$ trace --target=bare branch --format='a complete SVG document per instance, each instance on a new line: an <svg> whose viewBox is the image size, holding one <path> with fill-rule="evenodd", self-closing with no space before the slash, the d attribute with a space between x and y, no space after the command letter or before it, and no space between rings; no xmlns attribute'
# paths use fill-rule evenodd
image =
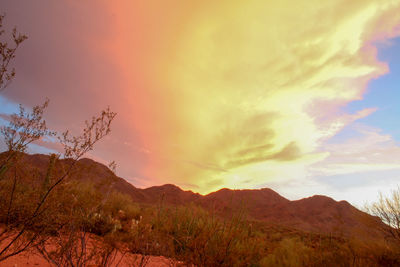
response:
<svg viewBox="0 0 400 267"><path fill-rule="evenodd" d="M16 28L14 28L11 35L13 44L11 45L6 42L0 42L0 92L4 90L12 81L16 75L15 68L10 68L10 64L15 57L16 56L16 52L21 43L27 39L27 36L18 32ZM0 15L0 36L6 32L3 30L3 21L6 15Z"/></svg>

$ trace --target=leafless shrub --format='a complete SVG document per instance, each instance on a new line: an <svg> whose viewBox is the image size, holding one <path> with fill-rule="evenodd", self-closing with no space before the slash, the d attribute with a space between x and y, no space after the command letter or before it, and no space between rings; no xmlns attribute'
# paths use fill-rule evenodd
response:
<svg viewBox="0 0 400 267"><path fill-rule="evenodd" d="M382 225L381 230L388 238L396 243L400 247L400 188L397 188L397 190L393 190L390 196L385 196L381 193L378 201L369 205L365 207L366 211L375 216L379 217L386 225Z"/></svg>
<svg viewBox="0 0 400 267"><path fill-rule="evenodd" d="M9 85L16 75L15 68L10 68L10 64L16 55L16 51L23 41L27 40L27 36L18 32L16 28L14 28L11 35L13 44L11 45L5 41L0 41L0 55L1 59L0 68L0 92L2 91ZM3 26L3 21L6 15L0 15L0 39L5 33Z"/></svg>
<svg viewBox="0 0 400 267"><path fill-rule="evenodd" d="M117 115L108 108L97 117L93 117L91 121L87 122L82 134L78 136L71 136L68 131L64 132L59 139L64 148L63 157L68 158L72 157L70 164L64 172L60 173L53 180L51 184L46 185L43 192L36 200L37 201L31 212L27 215L25 219L17 225L13 224L13 231L11 235L9 233L7 241L5 245L0 242L0 261L4 260L9 257L22 252L21 249L15 249L15 245L19 242L28 244L25 249L31 246L36 240L38 236L34 235L33 238L29 238L25 241L26 232L33 227L40 220L40 216L43 214L46 201L55 188L61 184L68 176L74 167L76 163L84 154L93 149L94 145L111 131L111 122ZM42 117L44 109L47 107L48 101L43 105L33 109L32 113L27 113L22 108L20 114L14 114L9 126L3 128L2 135L9 145L11 155L15 153L24 152L28 144L46 135L55 134L48 130ZM2 170L6 170L10 163L15 163L12 156L9 155L4 163L2 163ZM10 204L17 195L11 193ZM4 229L3 235L10 232Z"/></svg>
<svg viewBox="0 0 400 267"><path fill-rule="evenodd" d="M108 166L111 171L115 174L116 174L116 171L117 165L115 161L113 161L109 163Z"/></svg>
<svg viewBox="0 0 400 267"><path fill-rule="evenodd" d="M115 117L117 113L111 111L109 107L102 111L100 115L96 117L94 115L90 121L85 121L86 126L83 130L82 134L78 136L71 136L69 130L62 133L59 137L59 142L63 145L64 151L64 158L71 158L75 160L80 159L84 154L93 149L95 143L96 143L111 132L111 123Z"/></svg>
<svg viewBox="0 0 400 267"><path fill-rule="evenodd" d="M0 134L3 138L4 142L7 146L7 156L0 164L0 179L2 178L4 173L10 166L10 162L15 162L15 157L25 152L29 144L42 138L48 136L56 136L55 132L48 129L45 121L43 118L43 114L49 103L48 99L41 105L34 106L31 112L27 112L21 104L19 108L19 113L10 115L9 125L7 125L0 127Z"/></svg>
<svg viewBox="0 0 400 267"><path fill-rule="evenodd" d="M70 182L62 185L62 189L58 188L54 200L58 203L62 203L63 209L59 214L65 218L60 218L62 226L54 233L49 232L47 240L36 245L38 252L50 263L60 266L86 266L89 264L94 264L102 266L114 266L123 259L126 253L122 244L124 242L124 232L129 231L130 227L124 227L124 222L132 221L132 218L137 217L137 211L130 210L131 201L126 202L127 198L115 193L110 193L102 194L91 184L84 184L77 181ZM55 211L55 207L49 207Z"/></svg>

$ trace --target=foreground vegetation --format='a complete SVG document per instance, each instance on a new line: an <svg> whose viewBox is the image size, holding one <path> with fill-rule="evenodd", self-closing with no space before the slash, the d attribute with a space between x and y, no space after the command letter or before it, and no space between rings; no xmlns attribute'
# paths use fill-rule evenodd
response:
<svg viewBox="0 0 400 267"><path fill-rule="evenodd" d="M260 222L248 221L244 211L239 211L227 218L222 218L194 205L174 207L165 205L162 200L156 205L143 205L133 202L129 196L110 190L111 186L106 184L92 184L74 179L67 179L53 191L37 219L30 222L23 237L13 245L13 252L26 246L29 253L38 253L54 266L87 266L92 263L102 266L115 266L123 256L125 264L133 266L146 266L150 255L160 255L170 258L172 263L177 261L198 266L379 266L395 266L400 264L400 251L394 242L383 242L379 243L348 239L344 237L307 233L277 226L269 227ZM18 233L23 222L31 215L46 189L57 175L53 171L57 165L57 158L52 156L46 172L35 171L27 173L19 172L25 168L16 166L16 171L19 182L14 184L14 174L13 170L0 181L0 194L5 197L0 198L0 221L3 234L7 232L10 239ZM12 206L10 204L11 194L14 194ZM0 246L4 245L1 239Z"/></svg>

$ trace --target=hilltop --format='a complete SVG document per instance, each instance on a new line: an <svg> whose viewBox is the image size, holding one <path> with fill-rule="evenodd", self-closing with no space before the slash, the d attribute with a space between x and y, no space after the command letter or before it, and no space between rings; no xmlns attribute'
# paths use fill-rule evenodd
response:
<svg viewBox="0 0 400 267"><path fill-rule="evenodd" d="M376 230L383 226L379 219L359 210L345 201L336 201L327 196L317 195L293 201L286 199L271 189L267 188L257 189L233 190L225 188L205 195L183 190L176 185L168 184L141 189L129 183L124 179L115 175L107 166L90 159L85 158L78 161L75 169L71 174L70 179L93 183L100 190L104 190L111 188L119 192L129 195L134 202L148 205L161 204L172 206L180 206L190 204L198 205L219 216L228 217L233 213L241 211L245 213L249 219L269 225L278 225L315 233L334 234L342 236L369 237L373 238L380 236L380 232ZM49 156L40 154L24 154L21 159L22 165L26 172L32 173L33 170L43 175L49 162ZM56 167L60 170L65 168L69 159L59 160Z"/></svg>

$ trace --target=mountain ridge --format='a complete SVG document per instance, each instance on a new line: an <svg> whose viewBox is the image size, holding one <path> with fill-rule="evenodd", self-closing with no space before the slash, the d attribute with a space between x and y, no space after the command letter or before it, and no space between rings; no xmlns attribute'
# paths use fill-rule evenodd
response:
<svg viewBox="0 0 400 267"><path fill-rule="evenodd" d="M379 219L359 210L346 201L337 201L327 196L317 195L292 201L285 198L270 188L252 189L231 189L223 188L217 191L204 195L190 191L186 191L175 185L171 184L150 187L143 189L135 187L124 179L115 175L107 166L91 159L84 158L77 161L75 170L71 174L69 178L85 182L91 182L103 190L110 188L130 196L133 201L147 205L162 204L174 206L185 205L192 203L223 217L227 217L241 211L245 212L249 219L265 223L292 227L300 230L324 233L333 233L348 236L379 235L378 229L383 224ZM49 162L50 157L42 154L24 154L21 158L23 168L29 173L35 170L43 175ZM60 159L55 167L59 170L63 169L70 159Z"/></svg>

